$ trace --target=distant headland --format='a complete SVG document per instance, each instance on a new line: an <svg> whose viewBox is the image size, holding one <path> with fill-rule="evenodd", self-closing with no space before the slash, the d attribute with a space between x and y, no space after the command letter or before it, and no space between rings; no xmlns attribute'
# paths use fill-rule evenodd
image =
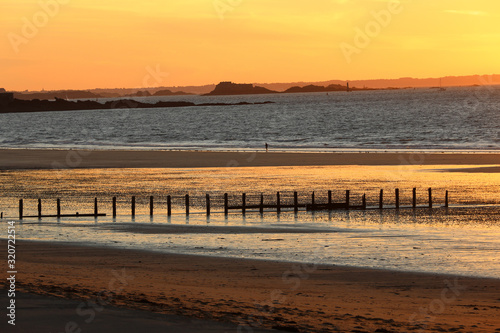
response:
<svg viewBox="0 0 500 333"><path fill-rule="evenodd" d="M428 78L419 78L405 77L394 79L343 80L311 81L281 82L283 83L248 83L254 86L264 88L274 92L284 92L295 87L302 88L307 91L307 86L333 87L336 85L346 87L346 82L349 82L351 91L360 90L378 89L411 88L428 88L440 86L447 87L469 86L500 85L500 75L496 74L487 75L451 76ZM134 88L100 88L80 90L30 91L14 91L14 98L27 100L36 99L53 99L56 97L66 99L118 98L147 96L194 95L202 95L209 94L215 90L217 84L208 84L196 86L170 86Z"/></svg>
<svg viewBox="0 0 500 333"><path fill-rule="evenodd" d="M212 106L246 105L267 104L274 102L266 102L250 103L246 102L232 103L204 103L196 104L191 102L181 101L174 101L151 103L144 103L129 99L124 99L109 101L102 103L90 100L82 101L72 101L56 98L53 101L36 99L32 100L21 100L13 98L13 94L0 90L0 113L33 112L58 111L91 110L122 109L130 109L135 108L139 109L156 108L189 107Z"/></svg>
<svg viewBox="0 0 500 333"><path fill-rule="evenodd" d="M101 88L80 90L32 91L14 91L14 98L26 100L39 99L54 99L55 97L63 99L83 99L114 98L187 95L217 95L218 91L214 92L218 85L214 84L196 86L169 86L141 88ZM349 80L350 91L380 89L428 88L441 86L446 87L500 85L500 74L486 75L452 76L429 78L416 78L406 77L394 79ZM249 91L253 94L257 93L312 92L345 91L347 80L329 80L327 81L302 81L282 83L249 83L244 87L238 89ZM250 89L249 85L255 87Z"/></svg>

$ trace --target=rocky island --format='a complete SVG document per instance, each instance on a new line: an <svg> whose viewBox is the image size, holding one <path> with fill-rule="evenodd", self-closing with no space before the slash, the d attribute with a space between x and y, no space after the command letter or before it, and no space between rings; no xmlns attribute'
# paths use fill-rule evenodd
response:
<svg viewBox="0 0 500 333"><path fill-rule="evenodd" d="M268 89L264 87L256 86L252 84L238 84L228 81L224 82L220 82L213 91L202 96L238 95L257 94L270 94L293 93L311 93L326 92L355 91L376 90L380 89L368 88L364 87L364 88L349 87L349 85L333 84L326 86L314 85L312 84L304 86L294 86L289 88L284 91L276 91ZM390 90L395 88L386 88Z"/></svg>
<svg viewBox="0 0 500 333"><path fill-rule="evenodd" d="M331 84L331 85L324 87L326 86L308 85L303 87L295 86L288 89L283 92L286 93L301 93L322 92L346 91L353 90L359 90L361 89L354 88L350 88L347 86L343 86L339 84Z"/></svg>
<svg viewBox="0 0 500 333"><path fill-rule="evenodd" d="M226 95L235 95L256 94L273 94L278 92L262 87L256 86L251 85L253 84L236 84L228 81L226 82L221 82L217 85L213 91L203 96Z"/></svg>

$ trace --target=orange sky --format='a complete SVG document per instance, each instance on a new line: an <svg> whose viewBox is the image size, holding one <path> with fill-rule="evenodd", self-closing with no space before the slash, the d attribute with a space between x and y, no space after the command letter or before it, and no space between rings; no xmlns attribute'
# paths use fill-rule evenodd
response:
<svg viewBox="0 0 500 333"><path fill-rule="evenodd" d="M272 0L152 0L144 1L122 0L1 0L0 86L10 90L71 89L212 84L225 80L237 82L272 82L371 79L375 78L422 77L500 73L500 1L496 0ZM372 13L384 13L378 21Z"/></svg>

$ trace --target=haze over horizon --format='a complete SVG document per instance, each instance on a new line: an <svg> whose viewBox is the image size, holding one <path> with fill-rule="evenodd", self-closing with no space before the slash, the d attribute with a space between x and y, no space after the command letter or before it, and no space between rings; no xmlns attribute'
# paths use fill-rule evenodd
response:
<svg viewBox="0 0 500 333"><path fill-rule="evenodd" d="M334 80L398 79L402 77L425 78L500 73L500 33L497 27L500 3L492 0L463 1L359 0L319 0L307 3L301 1L225 0L188 0L165 3L158 0L138 4L132 1L58 0L24 1L4 0L0 29L4 37L0 43L0 86L10 90L41 90L206 85L228 80L236 82L312 82Z"/></svg>

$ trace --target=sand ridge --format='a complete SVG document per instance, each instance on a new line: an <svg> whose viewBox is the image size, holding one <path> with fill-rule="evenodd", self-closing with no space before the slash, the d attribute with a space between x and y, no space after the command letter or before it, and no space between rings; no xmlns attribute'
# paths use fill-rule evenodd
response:
<svg viewBox="0 0 500 333"><path fill-rule="evenodd" d="M363 165L500 165L500 154L490 153L361 153L322 153L254 152L174 151L114 150L65 150L31 149L0 149L0 170L21 169L107 168L185 168L208 167L244 167L277 166Z"/></svg>

